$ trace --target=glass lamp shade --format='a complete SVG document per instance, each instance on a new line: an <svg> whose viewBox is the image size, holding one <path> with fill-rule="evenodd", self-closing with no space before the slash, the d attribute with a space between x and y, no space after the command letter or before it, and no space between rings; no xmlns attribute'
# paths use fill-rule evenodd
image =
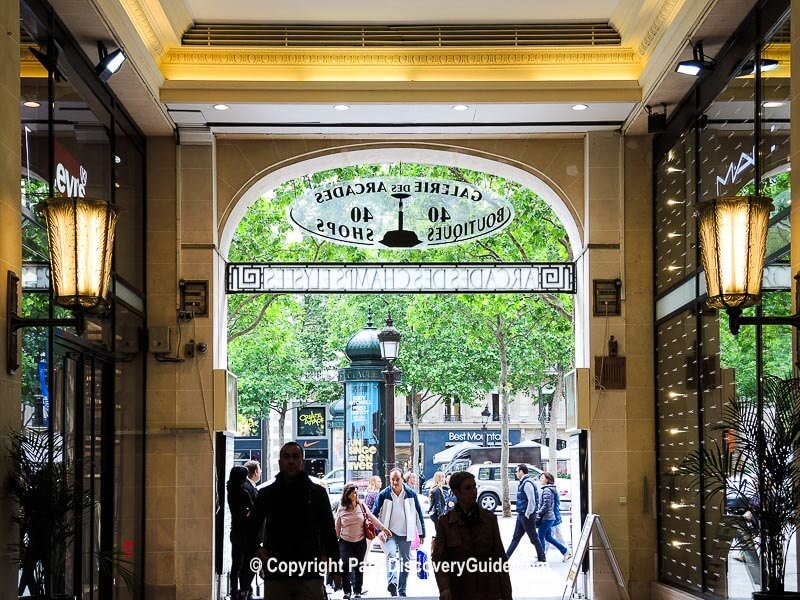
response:
<svg viewBox="0 0 800 600"><path fill-rule="evenodd" d="M398 357L400 344L402 337L399 331L394 326L390 316L385 325L378 334L378 338L380 345L382 358L388 362L394 362Z"/></svg>
<svg viewBox="0 0 800 600"><path fill-rule="evenodd" d="M762 279L766 248L767 231L772 202L770 198L755 196L717 198L699 205L699 224L702 261L705 272L708 296L707 303L710 307L720 309L741 309L758 304L760 300Z"/></svg>
<svg viewBox="0 0 800 600"><path fill-rule="evenodd" d="M106 303L111 270L115 229L118 216L117 211L106 202L94 199L58 197L49 199L35 207L45 218L49 243L52 282L56 304L72 310L91 309Z"/></svg>

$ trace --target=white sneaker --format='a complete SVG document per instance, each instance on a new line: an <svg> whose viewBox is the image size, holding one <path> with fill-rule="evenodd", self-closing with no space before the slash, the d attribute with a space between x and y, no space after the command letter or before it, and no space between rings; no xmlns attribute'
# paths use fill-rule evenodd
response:
<svg viewBox="0 0 800 600"><path fill-rule="evenodd" d="M572 552L568 551L567 553L563 555L563 562L569 562L572 558Z"/></svg>
<svg viewBox="0 0 800 600"><path fill-rule="evenodd" d="M534 567L542 567L547 565L547 563L546 561L542 561L536 560L537 561L533 561L529 564Z"/></svg>

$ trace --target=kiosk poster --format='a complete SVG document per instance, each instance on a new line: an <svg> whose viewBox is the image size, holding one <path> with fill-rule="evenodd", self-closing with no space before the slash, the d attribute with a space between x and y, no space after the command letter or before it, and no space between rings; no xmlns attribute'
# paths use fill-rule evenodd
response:
<svg viewBox="0 0 800 600"><path fill-rule="evenodd" d="M347 382L346 387L346 412L345 429L346 467L345 475L347 479L355 481L366 481L371 475L381 473L380 450L379 444L381 425L380 421L379 382Z"/></svg>

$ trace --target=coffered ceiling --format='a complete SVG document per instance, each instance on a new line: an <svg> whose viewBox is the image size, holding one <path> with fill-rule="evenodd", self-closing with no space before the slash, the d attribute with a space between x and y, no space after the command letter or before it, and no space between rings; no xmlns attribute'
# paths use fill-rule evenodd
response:
<svg viewBox="0 0 800 600"><path fill-rule="evenodd" d="M130 59L109 82L147 134L167 134L175 127L238 133L324 135L408 135L455 134L508 135L545 132L576 133L601 128L643 132L643 105L676 104L694 80L673 74L674 61L692 55L687 40L705 37L707 54L713 55L751 7L755 0L564 0L557 2L452 0L389 2L384 0L306 1L200 0L53 0L54 6L93 59L98 38L124 49ZM549 42L549 30L571 23L566 39L563 29ZM436 32L458 30L448 41ZM410 24L421 26L412 37L406 34ZM573 111L575 104L587 104L587 110ZM214 110L214 104L226 104L229 110ZM603 41L590 32L605 31ZM334 110L334 105L347 105L350 110ZM452 110L463 103L465 110Z"/></svg>

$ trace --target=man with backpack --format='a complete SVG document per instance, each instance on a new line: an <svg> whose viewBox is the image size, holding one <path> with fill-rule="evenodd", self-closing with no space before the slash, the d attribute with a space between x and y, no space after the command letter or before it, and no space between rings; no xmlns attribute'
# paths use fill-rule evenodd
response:
<svg viewBox="0 0 800 600"><path fill-rule="evenodd" d="M546 558L543 548L536 530L535 517L539 502L539 493L533 480L529 475L528 465L518 464L516 471L516 476L519 481L516 503L517 519L515 528L510 545L505 553L508 561L525 533L536 550L537 559L534 566L546 565Z"/></svg>

